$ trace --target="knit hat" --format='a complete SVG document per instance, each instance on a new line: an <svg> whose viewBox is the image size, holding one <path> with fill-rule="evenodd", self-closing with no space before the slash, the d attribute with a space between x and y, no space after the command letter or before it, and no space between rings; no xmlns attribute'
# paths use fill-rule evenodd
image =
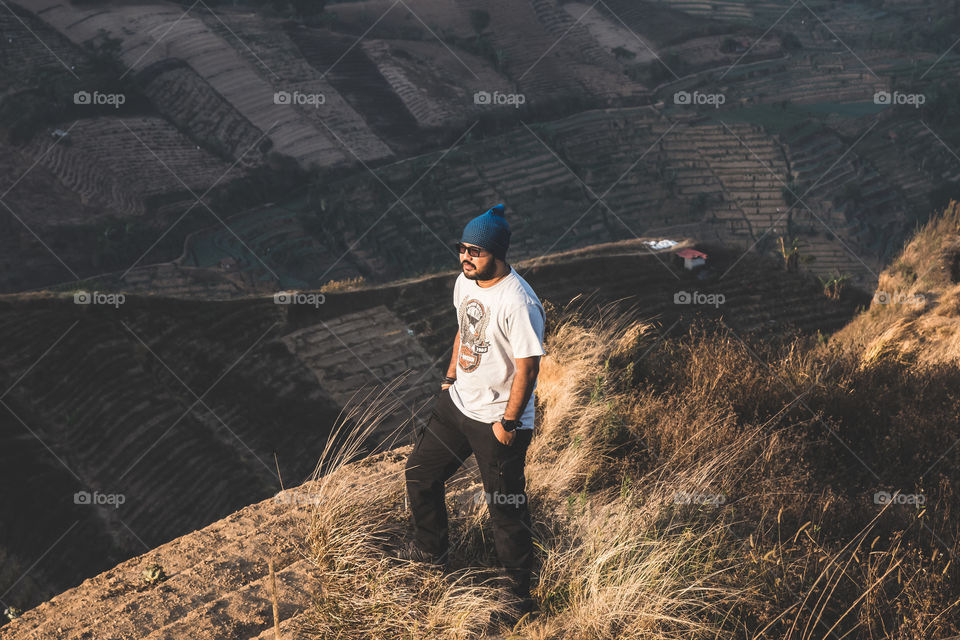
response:
<svg viewBox="0 0 960 640"><path fill-rule="evenodd" d="M497 258L505 260L507 250L509 246L511 233L510 226L503 214L505 208L503 204L498 204L481 215L474 218L465 226L460 241L477 245L489 251Z"/></svg>

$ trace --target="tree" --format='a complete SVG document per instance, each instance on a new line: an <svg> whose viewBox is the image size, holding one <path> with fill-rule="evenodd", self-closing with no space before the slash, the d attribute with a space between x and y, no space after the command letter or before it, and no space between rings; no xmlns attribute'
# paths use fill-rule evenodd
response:
<svg viewBox="0 0 960 640"><path fill-rule="evenodd" d="M802 49L802 44L797 36L791 32L782 33L780 40L781 47L786 51L796 51Z"/></svg>
<svg viewBox="0 0 960 640"><path fill-rule="evenodd" d="M489 25L490 21L490 15L486 10L480 9L472 9L469 13L471 26L477 34L478 38Z"/></svg>
<svg viewBox="0 0 960 640"><path fill-rule="evenodd" d="M796 237L792 240L790 250L787 249L784 242L783 236L779 236L779 241L780 251L784 261L784 267L787 272L793 272L797 271L799 259L799 241Z"/></svg>
<svg viewBox="0 0 960 640"><path fill-rule="evenodd" d="M828 299L833 300L837 300L839 299L845 284L850 278L850 276L846 274L839 274L839 273L829 278L818 277L823 288L824 292Z"/></svg>
<svg viewBox="0 0 960 640"><path fill-rule="evenodd" d="M720 46L720 51L723 53L733 53L737 51L740 46L739 41L731 36L726 36Z"/></svg>

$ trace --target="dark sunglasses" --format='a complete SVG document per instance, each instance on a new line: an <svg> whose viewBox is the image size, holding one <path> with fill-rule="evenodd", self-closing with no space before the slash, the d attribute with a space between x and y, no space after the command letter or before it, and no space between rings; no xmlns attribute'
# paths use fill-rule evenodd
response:
<svg viewBox="0 0 960 640"><path fill-rule="evenodd" d="M486 255L486 251L479 247L474 247L465 245L461 242L455 243L455 247L459 255L465 252L472 257L480 257Z"/></svg>

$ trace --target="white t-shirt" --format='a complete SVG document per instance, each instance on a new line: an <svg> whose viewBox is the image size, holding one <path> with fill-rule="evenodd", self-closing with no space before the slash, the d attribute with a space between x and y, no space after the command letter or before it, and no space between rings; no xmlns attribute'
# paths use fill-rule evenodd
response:
<svg viewBox="0 0 960 640"><path fill-rule="evenodd" d="M460 335L460 353L458 357L456 382L450 387L450 399L465 415L479 421L492 423L502 418L506 409L516 368L514 359L545 354L543 346L545 315L542 304L528 283L511 267L510 273L491 287L482 287L461 273L455 282L453 300L458 316ZM534 427L535 407L533 391L521 416L523 430Z"/></svg>

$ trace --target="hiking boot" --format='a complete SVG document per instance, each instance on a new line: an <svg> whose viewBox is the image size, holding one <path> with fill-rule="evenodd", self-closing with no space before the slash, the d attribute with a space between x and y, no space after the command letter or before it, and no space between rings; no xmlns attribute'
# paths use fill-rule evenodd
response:
<svg viewBox="0 0 960 640"><path fill-rule="evenodd" d="M400 559L413 562L419 562L429 564L441 569L446 569L448 564L448 551L444 551L440 556L423 551L414 541L409 541L398 551L397 556Z"/></svg>

